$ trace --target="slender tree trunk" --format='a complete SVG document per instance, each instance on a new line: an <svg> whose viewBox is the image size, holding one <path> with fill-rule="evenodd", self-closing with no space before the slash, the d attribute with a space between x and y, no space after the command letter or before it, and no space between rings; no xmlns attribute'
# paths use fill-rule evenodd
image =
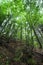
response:
<svg viewBox="0 0 43 65"><path fill-rule="evenodd" d="M42 46L37 34L35 29L34 26L32 26L33 30L38 42L39 42L40 48L42 48Z"/></svg>

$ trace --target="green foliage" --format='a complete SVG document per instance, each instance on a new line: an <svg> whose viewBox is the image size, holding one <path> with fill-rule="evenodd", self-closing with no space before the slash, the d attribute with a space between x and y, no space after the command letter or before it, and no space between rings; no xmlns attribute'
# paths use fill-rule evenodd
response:
<svg viewBox="0 0 43 65"><path fill-rule="evenodd" d="M0 30L2 34L6 34L6 36L10 36L10 37L13 37L17 39L20 39L20 40L26 40L27 43L29 43L29 44L34 44L34 42L33 42L33 37L35 36L33 34L34 34L34 31L33 29L32 26L34 26L37 27L38 24L43 23L43 15L40 13L40 9L42 9L42 6L41 5L42 5L41 1L40 0L11 0L11 1L7 0L6 1L5 0L4 1L2 0L2 3L0 4L0 27L1 27L1 29L2 29L3 26L3 30ZM4 20L6 20L7 21L7 17L9 17L9 15L12 15L12 18L10 19L10 21L7 22L6 25L5 25ZM39 5L39 4L41 4ZM3 23L4 23L4 24ZM3 24L3 25L2 24ZM5 25L5 26L4 25ZM29 40L29 41L28 41Z"/></svg>
<svg viewBox="0 0 43 65"><path fill-rule="evenodd" d="M30 65L36 65L36 61L33 59L29 59L28 62Z"/></svg>

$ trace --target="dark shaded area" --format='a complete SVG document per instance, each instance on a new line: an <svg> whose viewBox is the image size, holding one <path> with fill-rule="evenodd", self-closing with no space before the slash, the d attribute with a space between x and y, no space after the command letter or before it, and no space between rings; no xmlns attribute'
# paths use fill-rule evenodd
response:
<svg viewBox="0 0 43 65"><path fill-rule="evenodd" d="M12 42L8 42L11 41L11 39L8 40L5 38L4 40L2 38L0 39L0 47L3 47L3 50L4 50L4 47L5 47L5 49L7 49L7 51L6 51L7 53L11 53L11 54L8 54L8 56L7 56L7 54L5 55L6 57L1 60L0 58L1 62L0 63L3 63L4 65L6 64L4 64L6 62L7 63L8 60L8 63L9 65L42 65L43 64L43 53L42 53L38 51L37 53L37 50L36 51L35 50L33 50L34 48L32 49L32 47L31 46L28 46L24 44L21 46L22 43L20 44L20 41L17 42L17 41L14 42L13 40L12 43L13 43L13 45L10 44ZM20 47L21 51L18 51L17 55L19 53L22 53L22 56L20 57L20 60L17 61L17 60L14 60L15 56L16 53L15 53L17 48ZM3 62L3 59L4 59L4 62ZM5 39L7 40L5 41ZM17 46L16 44L18 44ZM10 47L9 45L11 45ZM16 48L15 45L16 45ZM14 45L14 48L13 48ZM3 51L2 51L3 54ZM6 57L8 57L6 58ZM19 44L20 44L20 45ZM21 46L21 47L20 46ZM9 52L8 51L9 51ZM1 52L0 52L1 53ZM5 52L4 52L5 53ZM20 55L20 54L19 55ZM3 56L4 57L4 56ZM7 59L7 60L6 60Z"/></svg>

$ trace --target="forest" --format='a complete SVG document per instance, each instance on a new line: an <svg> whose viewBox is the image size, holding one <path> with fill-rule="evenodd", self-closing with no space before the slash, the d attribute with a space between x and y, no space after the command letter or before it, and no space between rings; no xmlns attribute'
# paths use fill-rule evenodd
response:
<svg viewBox="0 0 43 65"><path fill-rule="evenodd" d="M0 0L0 65L43 65L43 0Z"/></svg>

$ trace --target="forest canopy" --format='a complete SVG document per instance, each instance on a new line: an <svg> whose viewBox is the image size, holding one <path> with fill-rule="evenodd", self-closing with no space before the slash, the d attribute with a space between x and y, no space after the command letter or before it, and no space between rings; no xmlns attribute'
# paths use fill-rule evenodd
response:
<svg viewBox="0 0 43 65"><path fill-rule="evenodd" d="M40 26L39 25L43 24L43 0L0 0L0 35L4 35L8 37L13 37L15 39L25 40L28 41L28 42L33 44L35 38L37 37L37 40L40 36L41 37L42 34L39 34L39 37L38 37L36 33L38 33L34 31L37 31L34 29L38 29L39 31L40 27L39 29ZM38 42L40 43L39 39ZM36 41L35 43L37 43ZM39 26L39 27L38 28L38 26ZM42 42L43 44L43 41Z"/></svg>

